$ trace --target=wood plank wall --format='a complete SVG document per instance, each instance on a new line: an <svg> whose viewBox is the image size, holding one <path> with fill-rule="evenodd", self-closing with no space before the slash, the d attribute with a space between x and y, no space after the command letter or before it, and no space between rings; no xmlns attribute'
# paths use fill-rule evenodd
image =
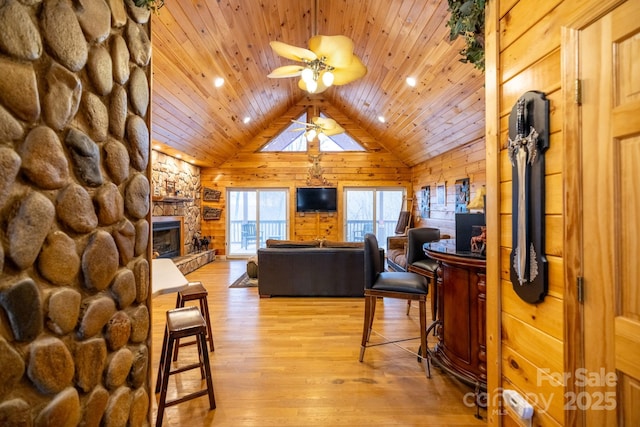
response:
<svg viewBox="0 0 640 427"><path fill-rule="evenodd" d="M266 153L257 151L289 124L291 119L298 117L305 108L317 108L316 103L305 100L271 125L250 142L238 149L236 154L218 168L204 168L201 172L202 187L219 189L223 195L219 202L203 202L203 206L225 207L227 189L254 188L284 188L289 190L289 217L293 219L289 235L290 240L308 240L313 239L344 240L343 231L343 201L338 198L338 212L334 214L321 213L301 214L295 212L295 188L308 185L307 180L311 163L309 155L319 155L319 149L315 141L310 144L308 153ZM326 186L337 186L339 196L345 187L404 187L407 193L411 193L411 169L392 154L380 147L373 138L346 117L328 105L322 105L322 110L339 121L349 133L367 148L368 152L323 153L320 162L324 178L327 182ZM202 234L213 236L213 246L218 250L218 254L227 254L225 228L227 213L223 208L221 219L202 222Z"/></svg>
<svg viewBox="0 0 640 427"><path fill-rule="evenodd" d="M563 410L565 392L572 389L571 383L557 380L558 376L575 368L572 364L574 349L565 337L567 304L572 305L574 301L565 301L569 284L564 282L564 246L563 225L566 220L563 207L563 109L564 91L574 88L562 88L562 52L561 37L562 27L569 25L584 12L599 5L599 0L579 2L556 0L542 2L535 0L496 0L487 4L491 14L497 14L499 20L498 29L488 28L487 38L497 37L499 54L498 63L487 63L487 68L497 67L497 93L487 91L486 97L498 97L500 116L493 118L498 125L498 142L487 134L487 144L497 144L500 148L492 159L487 158L487 162L499 165L499 189L497 206L499 210L499 237L489 236L489 244L500 244L501 283L491 306L501 307L501 329L487 332L502 339L497 351L501 353L500 378L497 383L501 389L515 389L528 398L535 408L533 425L546 426L574 425L576 415ZM545 198L546 254L549 264L549 292L543 303L531 305L520 300L513 291L509 276L512 220L511 167L505 147L508 133L508 116L517 99L528 90L543 91L550 101L550 147L546 154ZM489 425L515 425L516 421L510 418L501 419L489 416Z"/></svg>
<svg viewBox="0 0 640 427"><path fill-rule="evenodd" d="M415 226L420 227L432 227L439 228L442 234L447 234L455 238L455 203L456 199L455 182L459 179L468 178L470 185L470 200L472 200L480 188L486 184L485 139L481 138L470 142L458 149L453 150L417 165L412 168L412 185L413 189ZM430 218L421 218L419 208L420 192L424 186L430 186ZM436 186L446 184L446 205L437 204Z"/></svg>
<svg viewBox="0 0 640 427"><path fill-rule="evenodd" d="M454 211L455 207L455 180L462 178L470 178L472 199L477 188L485 184L485 154L483 138L468 142L460 149L451 151L410 168L378 144L374 138L346 116L324 101L305 99L238 151L233 157L218 168L203 168L201 172L202 187L214 188L221 191L222 197L219 202L202 202L203 206L224 207L220 220L202 221L202 235L213 236L213 246L218 250L218 254L226 254L226 237L225 233L226 213L226 190L230 188L285 188L289 190L289 216L293 219L289 237L293 240L324 239L344 241L342 199L338 199L338 212L334 214L299 214L295 212L295 188L307 185L308 172L311 165L309 155L317 155L319 151L315 142L310 145L308 153L262 153L258 150L306 109L311 112L318 108L341 123L348 133L366 148L368 152L324 153L319 161L329 185L338 187L338 194L342 194L344 187L404 187L410 198L415 197L414 214L417 218L419 206L415 195L420 192L422 186L431 185L432 203L431 218L416 221L416 226L423 227L429 226L441 228L443 234L455 235ZM435 185L446 182L447 204L443 206L436 204Z"/></svg>

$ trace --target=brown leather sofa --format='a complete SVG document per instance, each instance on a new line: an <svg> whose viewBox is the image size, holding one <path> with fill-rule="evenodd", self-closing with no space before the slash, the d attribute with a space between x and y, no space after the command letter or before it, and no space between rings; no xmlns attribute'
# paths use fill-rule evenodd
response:
<svg viewBox="0 0 640 427"><path fill-rule="evenodd" d="M409 271L407 267L418 262L418 265L425 260L431 261L424 253L423 248L424 243L440 240L446 236L440 236L440 230L436 228L423 227L409 229L406 235L390 236L387 239L387 251L386 255L387 269L391 271Z"/></svg>
<svg viewBox="0 0 640 427"><path fill-rule="evenodd" d="M364 293L364 251L362 243L357 244L336 242L332 245L323 241L324 246L307 247L301 242L291 242L287 244L258 249L258 288L260 297L283 296L358 297L362 297Z"/></svg>

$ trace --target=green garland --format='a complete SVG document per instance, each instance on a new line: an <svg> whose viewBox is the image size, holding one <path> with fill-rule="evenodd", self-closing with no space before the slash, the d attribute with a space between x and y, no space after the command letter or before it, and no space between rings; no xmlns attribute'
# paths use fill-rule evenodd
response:
<svg viewBox="0 0 640 427"><path fill-rule="evenodd" d="M158 10L164 6L164 0L134 0L134 4L138 7L142 7L145 6L150 10L155 11L153 12L158 13Z"/></svg>
<svg viewBox="0 0 640 427"><path fill-rule="evenodd" d="M463 36L466 42L466 47L459 52L463 57L460 61L464 63L471 63L478 69L484 72L485 66L484 43L485 0L448 0L449 10L451 16L447 24L450 28L450 41L454 40L459 36Z"/></svg>

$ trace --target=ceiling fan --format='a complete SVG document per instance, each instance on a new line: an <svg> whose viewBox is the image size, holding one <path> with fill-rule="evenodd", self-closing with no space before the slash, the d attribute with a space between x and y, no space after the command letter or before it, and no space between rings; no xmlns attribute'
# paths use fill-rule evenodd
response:
<svg viewBox="0 0 640 427"><path fill-rule="evenodd" d="M367 72L367 68L353 52L354 45L352 40L342 35L331 36L315 35L309 41L309 49L301 48L277 41L270 42L272 49L280 56L304 63L299 65L288 65L276 68L267 77L274 78L301 77L298 86L309 93L320 93L333 85L343 85L363 77Z"/></svg>
<svg viewBox="0 0 640 427"><path fill-rule="evenodd" d="M354 53L354 42L349 38L342 35L329 36L317 35L318 0L315 0L313 12L312 31L313 35L309 41L309 49L294 46L278 41L272 41L270 44L275 53L282 57L303 63L302 64L281 66L271 72L267 77L276 78L301 77L297 85L302 89L310 93L320 93L333 85L343 85L356 80L366 75L368 69Z"/></svg>
<svg viewBox="0 0 640 427"><path fill-rule="evenodd" d="M334 119L323 117L312 117L311 123L307 123L294 120L292 122L302 125L303 127L291 130L293 131L298 131L305 130L305 136L308 141L312 141L315 137L321 133L327 136L333 136L345 132L345 129L338 124Z"/></svg>

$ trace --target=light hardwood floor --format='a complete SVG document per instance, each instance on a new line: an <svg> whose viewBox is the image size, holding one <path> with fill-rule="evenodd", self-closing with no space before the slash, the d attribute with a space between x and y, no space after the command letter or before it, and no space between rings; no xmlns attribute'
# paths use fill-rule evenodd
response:
<svg viewBox="0 0 640 427"><path fill-rule="evenodd" d="M472 389L432 366L432 379L426 378L424 370L413 355L393 345L367 348L363 363L358 362L365 302L358 298L259 298L257 288L229 288L230 284L246 270L246 262L217 260L186 276L190 281L200 281L207 287L215 349L210 355L217 409L209 411L207 397L201 397L165 409L164 426L479 426L487 424L475 418L476 408L472 406ZM406 302L386 299L378 304L374 328L388 338L417 337L419 321L417 307L406 317ZM155 384L167 310L175 307L175 293L154 297L152 308L152 379ZM169 384L169 397L180 396L202 386L198 370L171 376ZM180 348L178 364L193 363L197 356L195 346ZM401 345L416 352L418 339ZM154 423L159 395L155 395L153 410ZM372 336L372 341L381 341L380 337Z"/></svg>

